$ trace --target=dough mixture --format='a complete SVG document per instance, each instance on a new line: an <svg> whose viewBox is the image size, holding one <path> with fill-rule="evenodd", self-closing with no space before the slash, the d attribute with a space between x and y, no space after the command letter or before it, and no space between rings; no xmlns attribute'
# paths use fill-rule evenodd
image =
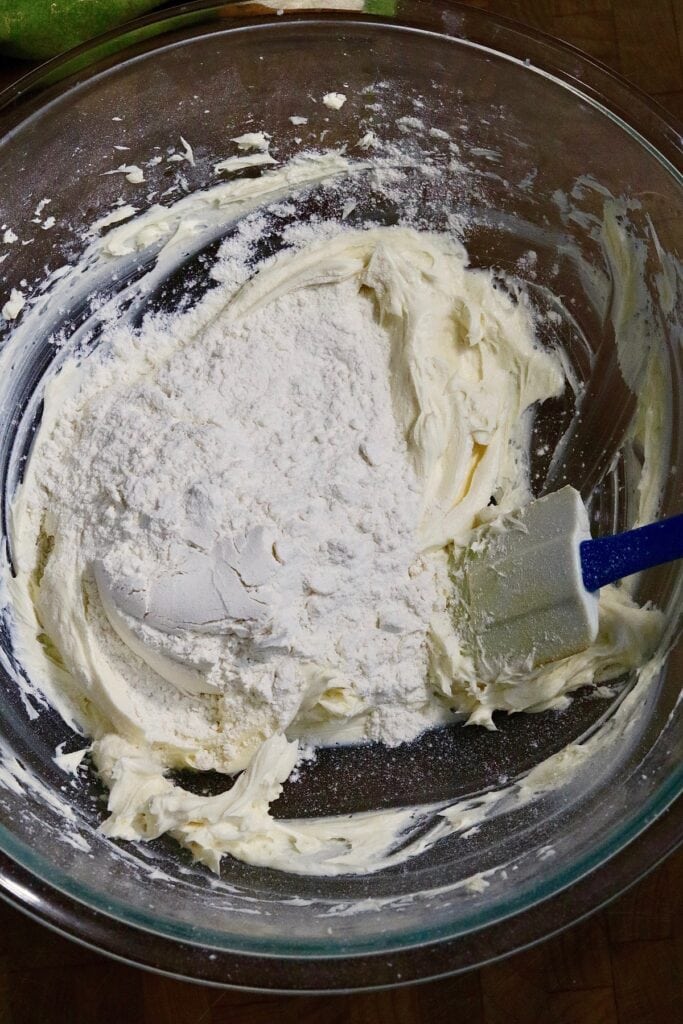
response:
<svg viewBox="0 0 683 1024"><path fill-rule="evenodd" d="M457 715L491 728L493 711L531 711L564 706L569 690L615 676L643 662L657 642L659 613L639 608L618 588L606 588L601 597L599 636L592 649L530 672L519 665L491 678L482 677L460 645L451 613L455 571L473 527L529 501L528 452L534 406L562 392L566 382L559 357L538 347L524 291L468 266L467 253L455 238L399 226L356 230L320 223L254 269L226 256L215 287L193 307L170 314L148 314L138 329L114 321L92 353L70 357L46 388L45 411L11 515L15 607L21 610L21 634L64 715L93 737L92 759L110 788L108 834L142 840L169 832L216 871L224 854L295 871L373 870L382 864L370 856L404 820L398 811L375 818L362 859L338 859L368 824L362 815L340 827L329 818L293 825L274 821L268 810L305 747L358 740L400 744ZM195 796L170 780L168 770L187 767L241 775L231 789L217 797Z"/></svg>

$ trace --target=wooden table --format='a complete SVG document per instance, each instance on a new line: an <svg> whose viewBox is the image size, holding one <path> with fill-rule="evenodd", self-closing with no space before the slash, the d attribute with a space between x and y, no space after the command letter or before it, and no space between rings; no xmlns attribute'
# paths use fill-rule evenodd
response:
<svg viewBox="0 0 683 1024"><path fill-rule="evenodd" d="M395 990L347 996L286 997L224 991L171 980L117 963L61 938L0 903L0 1024L675 1024L683 1019L683 854L682 849L640 883L592 918L529 950L464 976Z"/></svg>
<svg viewBox="0 0 683 1024"><path fill-rule="evenodd" d="M587 921L534 948L464 976L387 992L335 997L278 997L222 991L170 980L116 963L55 935L6 906L0 904L0 1024L290 1024L550 1024L672 1024L683 1019L683 849L628 892ZM470 0L470 5L499 13L567 40L617 70L683 120L683 0ZM0 68L0 86L22 73L27 65L6 61Z"/></svg>

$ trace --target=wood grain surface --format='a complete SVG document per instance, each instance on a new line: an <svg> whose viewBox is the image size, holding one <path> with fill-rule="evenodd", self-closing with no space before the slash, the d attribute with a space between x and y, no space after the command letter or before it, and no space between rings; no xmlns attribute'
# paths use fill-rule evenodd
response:
<svg viewBox="0 0 683 1024"><path fill-rule="evenodd" d="M607 908L559 936L498 963L452 979L391 991L349 996L285 997L223 991L167 979L119 964L57 936L2 903L0 907L0 1024L272 1024L489 1024L675 1024L683 1019L683 849ZM683 0L471 0L471 5L501 14L569 41L627 77L683 121ZM5 60L0 66L0 87L20 75L29 66Z"/></svg>

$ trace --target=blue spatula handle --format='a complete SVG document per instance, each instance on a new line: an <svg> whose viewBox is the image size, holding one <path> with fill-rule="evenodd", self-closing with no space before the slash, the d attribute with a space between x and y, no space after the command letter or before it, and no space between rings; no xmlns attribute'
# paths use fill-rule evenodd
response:
<svg viewBox="0 0 683 1024"><path fill-rule="evenodd" d="M683 513L640 528L612 536L584 541L580 543L580 556L584 586L589 591L595 591L608 584L630 575L683 557Z"/></svg>

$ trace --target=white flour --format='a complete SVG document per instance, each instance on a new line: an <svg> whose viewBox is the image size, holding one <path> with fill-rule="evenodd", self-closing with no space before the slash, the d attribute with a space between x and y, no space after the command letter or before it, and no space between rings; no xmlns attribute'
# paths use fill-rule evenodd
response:
<svg viewBox="0 0 683 1024"><path fill-rule="evenodd" d="M444 607L445 557L437 555L419 561L416 535L423 499L413 462L395 421L389 384L389 346L371 297L359 295L356 281L292 292L235 326L221 317L200 334L202 310L185 313L173 332L195 340L174 352L156 376L115 397L93 415L89 474L98 509L93 552L101 551L110 577L154 578L181 562L196 545L210 551L216 542L229 537L244 551L245 538L264 537L265 582L248 592L260 601L263 612L253 633L241 618L225 635L179 630L161 632L139 625L135 631L149 648L204 673L217 693L238 689L268 703L276 720L285 728L298 706L306 663L324 665L335 688L353 686L355 704L400 687L408 702L426 699L427 650L425 638L432 613ZM211 582L203 576L190 596L193 610L206 594ZM154 346L158 323L143 331L134 346ZM396 724L382 735L391 742L405 738Z"/></svg>

